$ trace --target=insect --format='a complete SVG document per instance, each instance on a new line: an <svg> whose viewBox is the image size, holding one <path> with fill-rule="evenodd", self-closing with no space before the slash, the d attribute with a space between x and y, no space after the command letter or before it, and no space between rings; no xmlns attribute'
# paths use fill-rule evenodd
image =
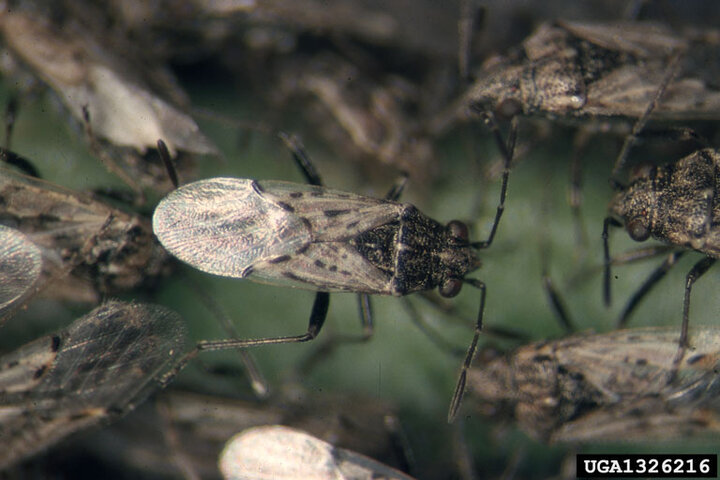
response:
<svg viewBox="0 0 720 480"><path fill-rule="evenodd" d="M53 288L45 292L55 297L76 302L98 302L99 295L152 285L154 280L168 271L169 256L156 243L152 236L150 222L139 215L127 213L87 195L65 189L47 182L20 174L8 169L0 168L0 224L19 230L42 251L42 283L71 271L73 275L53 284Z"/></svg>
<svg viewBox="0 0 720 480"><path fill-rule="evenodd" d="M4 447L0 453L0 470L48 448L70 434L119 416L131 410L153 390L153 380L158 378L187 351L185 328L182 319L175 313L160 306L109 302L98 307L58 333L39 338L0 358L0 438Z"/></svg>
<svg viewBox="0 0 720 480"><path fill-rule="evenodd" d="M42 268L42 251L22 233L13 229L0 224L0 322L29 294L40 276Z"/></svg>
<svg viewBox="0 0 720 480"><path fill-rule="evenodd" d="M719 414L720 382L717 373L720 362L720 330L714 327L696 327L691 330L689 341L692 351L675 369L674 357L677 349L678 334L673 328L649 328L620 330L605 334L581 334L558 340L535 343L518 349L507 356L495 359L480 367L471 369L469 376L470 397L477 400L490 415L509 410L522 429L534 437L549 442L605 441L641 441L690 437L698 435L717 434L720 430Z"/></svg>
<svg viewBox="0 0 720 480"><path fill-rule="evenodd" d="M229 440L220 456L219 465L224 478L228 480L255 480L272 478L279 479L304 478L317 480L338 478L358 480L383 479L410 480L409 476L353 451L336 447L303 431L280 425L268 425L245 430Z"/></svg>
<svg viewBox="0 0 720 480"><path fill-rule="evenodd" d="M623 168L630 145L651 117L655 121L717 120L720 109L720 91L713 77L705 74L703 58L717 58L718 43L711 33L699 31L678 34L658 23L640 22L593 23L556 21L542 24L517 48L501 58L488 61L475 82L447 115L438 117L436 129L441 131L459 118L476 118L479 112L495 112L500 118L509 118L517 115L538 116L581 125L575 140L576 153L573 157L570 202L580 242L585 244L586 235L581 216L581 153L591 137L590 131L600 125L619 126L625 134L631 122L632 127L616 160L612 176L616 177Z"/></svg>
<svg viewBox="0 0 720 480"><path fill-rule="evenodd" d="M481 295L474 338L466 356L450 409L449 418L453 418L461 402L467 371L474 355L482 326L486 288L483 282L465 276L481 266L476 250L487 248L492 243L504 206L513 143L505 152L506 164L496 216L488 240L470 243L467 225L456 220L443 225L419 212L415 206L395 202L403 187L393 188L385 199L370 198L323 187L319 176L297 143L286 137L310 185L234 178L212 178L191 183L174 190L159 203L153 215L153 229L161 244L175 257L207 273L317 291L307 331L304 335L250 340L231 340L199 343L198 350L209 350L269 344L310 341L318 335L327 315L330 292L356 292L362 294L360 303L361 319L368 339L373 329L367 294L400 296L437 287L443 297L456 297L464 282L480 289Z"/></svg>
<svg viewBox="0 0 720 480"><path fill-rule="evenodd" d="M255 426L281 424L300 429L343 448L354 450L395 467L406 469L408 462L400 424L393 407L387 403L371 397L310 392L293 387L268 401L248 400L219 395L202 394L170 388L159 394L154 402L147 402L121 421L108 428L83 438L77 448L89 453L96 461L120 466L126 472L134 470L145 473L166 475L181 468L193 471L201 478L219 478L217 458L229 438L238 432Z"/></svg>
<svg viewBox="0 0 720 480"><path fill-rule="evenodd" d="M692 56L696 53L704 54L707 48L717 48L711 37L700 34L679 35L658 23L626 22L600 24L560 21L541 24L533 34L524 41L521 48L510 52L507 57L487 65L456 108L461 116L475 116L474 111L492 111L506 118L517 114L546 116L556 119L570 118L611 117L641 118L668 76L668 64L678 52L683 52L684 66L678 79L670 82L654 112L655 119L672 120L717 119L720 93L713 83L706 80Z"/></svg>
<svg viewBox="0 0 720 480"><path fill-rule="evenodd" d="M157 138L164 137L173 157L179 152L202 154L216 154L216 148L201 132L194 120L170 102L154 93L149 85L160 83L164 92L172 92L175 98L186 98L162 68L141 63L136 50L130 45L116 45L118 39L112 41L91 34L91 28L84 28L71 12L65 12L64 25L53 23L61 14L54 17L41 13L40 9L30 10L19 8L7 12L0 19L0 33L10 54L5 66L15 65L10 74L28 73L52 89L77 123L85 126L92 148L111 170L136 189L146 183L158 188L155 178L167 179L161 164L151 165L141 156L154 147Z"/></svg>
<svg viewBox="0 0 720 480"><path fill-rule="evenodd" d="M679 356L687 346L691 288L695 281L713 265L720 254L720 199L716 193L720 180L720 153L712 149L704 149L695 152L672 164L641 169L626 188L617 193L610 205L610 216L605 219L603 229L605 259L604 298L606 303L610 304L610 261L608 241L609 226L624 226L631 238L637 241L644 241L651 237L676 247L695 250L706 255L692 267L686 278ZM650 288L660 280L683 252L672 252L668 258L646 281L631 298L620 317L619 326L625 326L632 312Z"/></svg>
<svg viewBox="0 0 720 480"><path fill-rule="evenodd" d="M379 80L363 74L362 69L334 55L326 54L296 62L288 62L279 89L283 97L300 96L306 97L315 127L335 148L340 156L360 159L365 158L395 167L410 174L413 179L422 179L426 181L436 173L431 142L422 133L422 120L426 115L419 114L422 90L408 79L389 74Z"/></svg>

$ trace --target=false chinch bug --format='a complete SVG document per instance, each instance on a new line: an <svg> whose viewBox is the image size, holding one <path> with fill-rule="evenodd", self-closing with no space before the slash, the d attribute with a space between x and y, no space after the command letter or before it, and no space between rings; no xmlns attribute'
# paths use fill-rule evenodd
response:
<svg viewBox="0 0 720 480"><path fill-rule="evenodd" d="M469 398L477 402L481 408L494 416L506 410L529 435L547 442L620 441L636 441L659 440L717 434L720 427L718 405L720 386L718 379L718 329L713 327L694 327L689 338L694 352L677 365L672 356L677 350L678 334L675 329L654 327L616 331L604 334L579 334L558 340L538 342L521 347L508 355L493 359L471 370L469 377Z"/></svg>
<svg viewBox="0 0 720 480"><path fill-rule="evenodd" d="M604 283L604 297L606 304L610 304L610 259L608 241L608 230L610 226L624 226L633 240L644 241L651 237L676 247L694 250L706 255L692 267L686 278L679 352L675 362L680 360L688 343L688 334L690 295L693 283L712 266L720 255L720 200L718 196L718 185L720 181L720 155L717 150L703 148L672 164L641 169L629 185L617 194L610 204L610 215L604 220L603 233L605 266ZM632 312L650 288L662 278L684 251L680 250L671 253L667 260L656 269L629 301L619 319L619 325L624 326Z"/></svg>
<svg viewBox="0 0 720 480"><path fill-rule="evenodd" d="M0 438L4 447L0 453L0 470L49 447L72 433L121 416L147 397L163 376L186 353L186 329L178 314L159 306L118 302L108 302L90 312L62 331L37 339L0 358Z"/></svg>
<svg viewBox="0 0 720 480"><path fill-rule="evenodd" d="M449 420L456 416L464 391L467 373L476 349L482 327L486 288L484 282L465 276L481 266L476 251L490 246L503 212L515 135L513 129L507 147L490 116L489 120L506 160L499 203L489 238L480 242L470 242L466 224L456 220L443 225L419 212L415 206L395 202L402 190L403 183L392 189L384 200L323 188L321 179L298 144L288 137L284 137L310 185L234 178L213 178L184 185L166 196L156 208L153 218L153 229L161 244L176 257L194 267L213 274L317 291L306 334L292 336L242 340L203 341L197 344L198 351L309 341L317 336L327 316L330 292L355 292L360 294L360 311L366 339L373 332L368 294L400 296L436 288L443 297L456 297L464 282L479 289L481 293L474 338L465 358L449 411Z"/></svg>
<svg viewBox="0 0 720 480"><path fill-rule="evenodd" d="M320 480L340 478L358 480L368 479L387 480L413 480L409 476L370 458L350 450L341 448L300 430L280 425L266 425L247 429L231 438L220 455L219 466L225 480L243 480L269 478L279 479L312 478Z"/></svg>

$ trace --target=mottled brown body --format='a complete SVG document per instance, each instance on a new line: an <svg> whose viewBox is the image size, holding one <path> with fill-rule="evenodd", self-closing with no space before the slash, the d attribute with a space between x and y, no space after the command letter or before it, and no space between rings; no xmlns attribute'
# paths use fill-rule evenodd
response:
<svg viewBox="0 0 720 480"><path fill-rule="evenodd" d="M167 272L169 256L154 240L149 221L137 215L127 213L83 194L64 189L44 181L22 175L6 169L0 169L0 224L22 231L43 253L43 282L72 271L71 275L46 290L46 294L71 301L96 302L100 295L151 285L157 277Z"/></svg>
<svg viewBox="0 0 720 480"><path fill-rule="evenodd" d="M695 152L672 164L652 167L641 171L640 175L633 179L630 185L615 196L610 205L610 213L622 220L632 238L639 240L645 240L648 234L654 238L669 244L692 249L716 258L720 256L720 197L717 192L720 185L720 153L713 149L703 149Z"/></svg>
<svg viewBox="0 0 720 480"><path fill-rule="evenodd" d="M720 93L716 81L708 79L699 65L705 63L694 58L695 53L706 58L709 50L718 51L717 42L712 35L705 36L698 32L686 35L679 34L662 25L642 22L597 24L558 21L543 24L515 50L500 58L487 63L478 75L478 79L455 107L455 116L474 117L477 111L492 111L503 117L521 113L527 115L541 115L564 120L588 117L612 117L641 118L667 76L672 57L681 52L681 69L675 80L669 83L653 112L653 118L664 120L717 119L720 111Z"/></svg>
<svg viewBox="0 0 720 480"><path fill-rule="evenodd" d="M238 278L246 277L262 282L328 292L349 291L361 293L399 296L443 286L448 281L461 279L479 267L479 259L467 240L458 238L452 229L427 217L411 205L356 195L322 187L285 182L227 178L215 178L196 182L180 187L160 202L153 217L153 229L163 246L180 260L209 273Z"/></svg>
<svg viewBox="0 0 720 480"><path fill-rule="evenodd" d="M720 432L720 379L717 374L720 363L720 331L713 327L696 327L690 333L688 353L676 367L675 360L680 332L672 328L651 328L617 331L606 334L582 334L555 341L542 342L522 347L508 355L472 369L468 379L473 398L479 400L490 413L507 409L525 431L537 438L550 442L581 441L634 441L661 440Z"/></svg>

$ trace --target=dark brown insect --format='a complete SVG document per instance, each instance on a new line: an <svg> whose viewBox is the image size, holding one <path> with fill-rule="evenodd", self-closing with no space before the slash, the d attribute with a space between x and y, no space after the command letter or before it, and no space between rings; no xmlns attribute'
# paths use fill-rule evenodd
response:
<svg viewBox="0 0 720 480"><path fill-rule="evenodd" d="M720 255L720 197L717 192L720 182L720 153L712 148L697 151L674 163L663 166L655 166L639 170L629 185L617 194L610 204L610 215L604 222L603 232L605 259L604 296L606 303L610 303L610 259L608 243L608 230L610 226L624 226L633 240L644 241L651 237L678 248L695 250L705 255L692 268L686 278L682 317L681 352L687 345L687 332L689 320L690 296L693 283L712 266ZM653 273L631 298L620 317L619 325L624 326L633 310L651 287L659 281L683 252L679 250L672 253L664 263Z"/></svg>

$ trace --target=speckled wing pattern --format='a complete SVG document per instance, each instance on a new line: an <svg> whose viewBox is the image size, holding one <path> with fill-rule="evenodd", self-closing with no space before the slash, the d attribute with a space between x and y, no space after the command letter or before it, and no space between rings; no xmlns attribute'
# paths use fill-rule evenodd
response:
<svg viewBox="0 0 720 480"><path fill-rule="evenodd" d="M182 261L209 273L232 277L247 277L263 283L326 291L347 291L390 294L389 276L371 265L349 242L359 234L380 225L398 220L404 205L316 186L286 182L227 178L213 178L186 185L168 195L157 207L153 220L155 233L165 248Z"/></svg>

